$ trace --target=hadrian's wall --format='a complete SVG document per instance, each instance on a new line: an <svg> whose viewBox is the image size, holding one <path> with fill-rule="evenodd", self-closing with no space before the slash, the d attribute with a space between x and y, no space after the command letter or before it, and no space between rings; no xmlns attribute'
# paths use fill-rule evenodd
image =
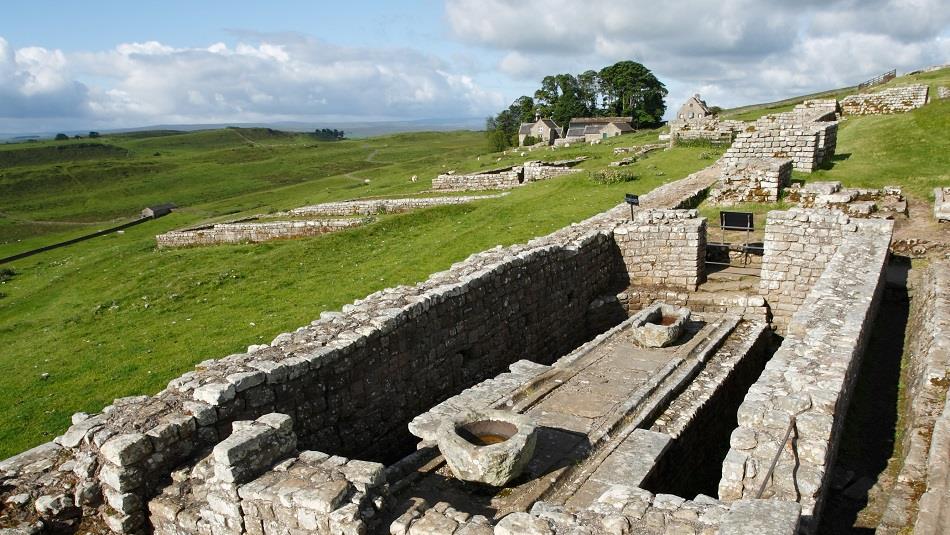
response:
<svg viewBox="0 0 950 535"><path fill-rule="evenodd" d="M843 114L848 115L858 115L885 114L907 112L925 105L927 101L929 86L919 84L890 88L874 93L862 93L845 97L840 103Z"/></svg>
<svg viewBox="0 0 950 535"><path fill-rule="evenodd" d="M811 210L794 209L787 211L774 211L767 213L759 292L769 304L777 324L782 327L792 315L796 313L838 249L846 233L855 233L859 224L840 212L829 210Z"/></svg>
<svg viewBox="0 0 950 535"><path fill-rule="evenodd" d="M681 123L674 121L670 123L670 129L671 142L674 144L681 141L687 141L706 140L718 142L731 142L734 135L744 130L747 126L746 122L734 120L723 120L716 118L711 118L700 124Z"/></svg>
<svg viewBox="0 0 950 535"><path fill-rule="evenodd" d="M773 158L767 159L752 158L744 161L724 164L719 183L710 191L708 199L712 203L726 206L738 203L751 202L773 203L778 201L780 190L791 184L792 161Z"/></svg>
<svg viewBox="0 0 950 535"><path fill-rule="evenodd" d="M814 533L830 483L830 476L850 398L883 287L883 276L894 222L882 220L862 220L855 225L845 222L839 229L838 246L791 319L783 344L768 363L756 383L751 387L738 411L738 426L732 433L729 452L723 464L719 490L720 500L758 499L760 486L765 482L762 498L798 501L802 506L803 533ZM828 229L822 225L798 228L800 233L809 234ZM780 456L773 472L768 471L777 452ZM786 444L786 434L792 441Z"/></svg>
<svg viewBox="0 0 950 535"><path fill-rule="evenodd" d="M950 404L947 397L948 384L950 384L950 261L933 262L925 268L920 279L914 286L911 312L907 329L909 334L904 351L906 366L904 373L906 387L903 423L902 463L881 522L880 533L897 533L914 525L914 534L934 534L950 532L950 470L946 464L950 453Z"/></svg>
<svg viewBox="0 0 950 535"><path fill-rule="evenodd" d="M383 213L400 213L428 207L463 204L484 199L498 199L508 194L506 193L492 195L460 196L446 197L427 197L344 201L324 203L292 209L284 214L294 217L332 216L365 216Z"/></svg>
<svg viewBox="0 0 950 535"><path fill-rule="evenodd" d="M279 239L285 239L319 235L349 229L365 224L366 220L356 219L330 219L326 220L284 221L261 223L238 223L220 224L207 228L191 230L167 232L156 236L157 248L166 248L224 244L255 243Z"/></svg>

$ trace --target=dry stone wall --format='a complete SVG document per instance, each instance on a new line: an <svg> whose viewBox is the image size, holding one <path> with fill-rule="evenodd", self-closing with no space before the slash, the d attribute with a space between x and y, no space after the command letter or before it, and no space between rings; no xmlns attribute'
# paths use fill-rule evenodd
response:
<svg viewBox="0 0 950 535"><path fill-rule="evenodd" d="M764 481L762 498L797 501L802 504L803 533L814 533L829 485L830 475L852 391L883 287L883 277L893 225L892 221L866 220L855 226L846 223L841 226L840 244L789 324L784 342L746 395L738 411L738 426L732 434L719 485L719 498L727 501L757 498ZM778 453L778 462L770 474L771 462ZM812 231L823 230L812 225Z"/></svg>
<svg viewBox="0 0 950 535"><path fill-rule="evenodd" d="M747 124L743 121L729 120L723 120L716 118L711 118L699 124L691 124L687 122L680 123L676 122L671 123L670 138L672 144L685 141L705 140L728 143L732 141L734 136L746 128Z"/></svg>
<svg viewBox="0 0 950 535"><path fill-rule="evenodd" d="M657 210L641 210L636 213L631 223L620 226L614 230L614 237L623 259L630 285L675 288L694 290L704 279L706 223L705 218L699 218L696 210L661 211Z"/></svg>
<svg viewBox="0 0 950 535"><path fill-rule="evenodd" d="M791 159L795 169L808 172L813 171L833 156L836 147L837 129L837 122L814 122L810 120L811 116L802 112L794 111L780 114L768 115L758 120L740 133L722 159L724 164L738 164L751 158L768 158Z"/></svg>
<svg viewBox="0 0 950 535"><path fill-rule="evenodd" d="M384 213L400 213L428 207L463 204L484 199L495 199L503 197L508 193L494 195L435 197L360 200L325 203L297 208L276 216L285 215L293 217L334 216L366 216Z"/></svg>
<svg viewBox="0 0 950 535"><path fill-rule="evenodd" d="M858 223L838 211L793 209L788 211L772 211L767 214L759 291L769 304L776 323L781 327L798 310L838 249L845 233L855 233L858 229Z"/></svg>
<svg viewBox="0 0 950 535"><path fill-rule="evenodd" d="M520 170L513 169L507 171L488 173L462 174L439 174L432 182L432 189L451 191L512 189L521 185L524 180Z"/></svg>
<svg viewBox="0 0 950 535"><path fill-rule="evenodd" d="M710 191L708 199L712 203L725 206L746 202L774 203L778 201L780 190L791 184L792 161L773 158L767 159L752 158L744 161L728 163L723 166L721 177L716 186Z"/></svg>
<svg viewBox="0 0 950 535"><path fill-rule="evenodd" d="M906 112L924 106L927 101L929 86L920 84L890 88L874 93L864 93L848 96L841 100L841 108L844 115L862 115L885 114Z"/></svg>
<svg viewBox="0 0 950 535"><path fill-rule="evenodd" d="M915 289L912 300L912 309L907 330L909 335L904 352L907 363L903 438L901 450L903 456L902 463L878 532L886 534L896 534L913 526L916 534L935 534L950 532L950 470L946 464L950 454L950 405L947 398L947 388L950 383L950 276L950 260L927 265Z"/></svg>
<svg viewBox="0 0 950 535"><path fill-rule="evenodd" d="M937 87L937 93L938 99L945 99L950 98L950 87L942 86Z"/></svg>
<svg viewBox="0 0 950 535"><path fill-rule="evenodd" d="M329 219L323 220L288 221L261 223L235 223L215 225L209 228L169 232L156 236L158 248L168 248L225 244L256 243L280 239L286 239L313 236L349 229L365 224L367 221L363 219Z"/></svg>

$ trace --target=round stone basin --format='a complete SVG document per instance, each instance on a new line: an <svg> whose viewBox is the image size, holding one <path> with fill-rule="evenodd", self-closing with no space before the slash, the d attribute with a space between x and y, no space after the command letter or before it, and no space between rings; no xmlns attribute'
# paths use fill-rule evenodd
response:
<svg viewBox="0 0 950 535"><path fill-rule="evenodd" d="M690 317L689 309L681 307L676 307L662 303L657 303L639 312L633 319L631 328L633 336L642 347L660 348L672 345L683 335L686 323Z"/></svg>
<svg viewBox="0 0 950 535"><path fill-rule="evenodd" d="M437 433L437 442L441 452L453 474L460 480L481 483L499 487L503 486L520 474L533 455L536 443L536 426L527 416L496 410L479 410L466 412L454 418L443 421Z"/></svg>

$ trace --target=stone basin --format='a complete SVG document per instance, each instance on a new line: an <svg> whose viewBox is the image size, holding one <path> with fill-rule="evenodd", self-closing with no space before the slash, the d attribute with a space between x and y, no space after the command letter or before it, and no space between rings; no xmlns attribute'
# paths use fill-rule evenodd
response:
<svg viewBox="0 0 950 535"><path fill-rule="evenodd" d="M501 487L518 476L533 456L536 443L536 426L528 416L497 410L478 410L465 412L454 418L443 421L438 430L436 439L440 450L453 474L461 480Z"/></svg>
<svg viewBox="0 0 950 535"><path fill-rule="evenodd" d="M631 323L631 333L636 340L642 347L659 348L666 347L675 343L684 334L686 322L690 319L690 309L682 307L677 307L663 303L656 303L636 314Z"/></svg>

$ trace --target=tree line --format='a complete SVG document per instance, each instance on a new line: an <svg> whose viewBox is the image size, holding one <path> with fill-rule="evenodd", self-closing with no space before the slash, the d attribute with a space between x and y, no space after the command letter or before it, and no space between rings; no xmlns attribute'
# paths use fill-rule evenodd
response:
<svg viewBox="0 0 950 535"><path fill-rule="evenodd" d="M622 61L597 71L589 70L578 75L568 74L549 75L543 78L539 89L531 96L521 96L497 115L486 120L486 129L490 143L495 150L501 150L517 144L518 129L521 123L534 122L536 116L552 118L559 126L564 127L575 117L623 116L632 118L632 124L634 128L659 126L666 109L665 100L667 90L651 71L641 64L633 61Z"/></svg>
<svg viewBox="0 0 950 535"><path fill-rule="evenodd" d="M344 131L335 129L324 128L315 130L313 134L317 139L327 141L333 141L340 140L344 139L345 135Z"/></svg>

